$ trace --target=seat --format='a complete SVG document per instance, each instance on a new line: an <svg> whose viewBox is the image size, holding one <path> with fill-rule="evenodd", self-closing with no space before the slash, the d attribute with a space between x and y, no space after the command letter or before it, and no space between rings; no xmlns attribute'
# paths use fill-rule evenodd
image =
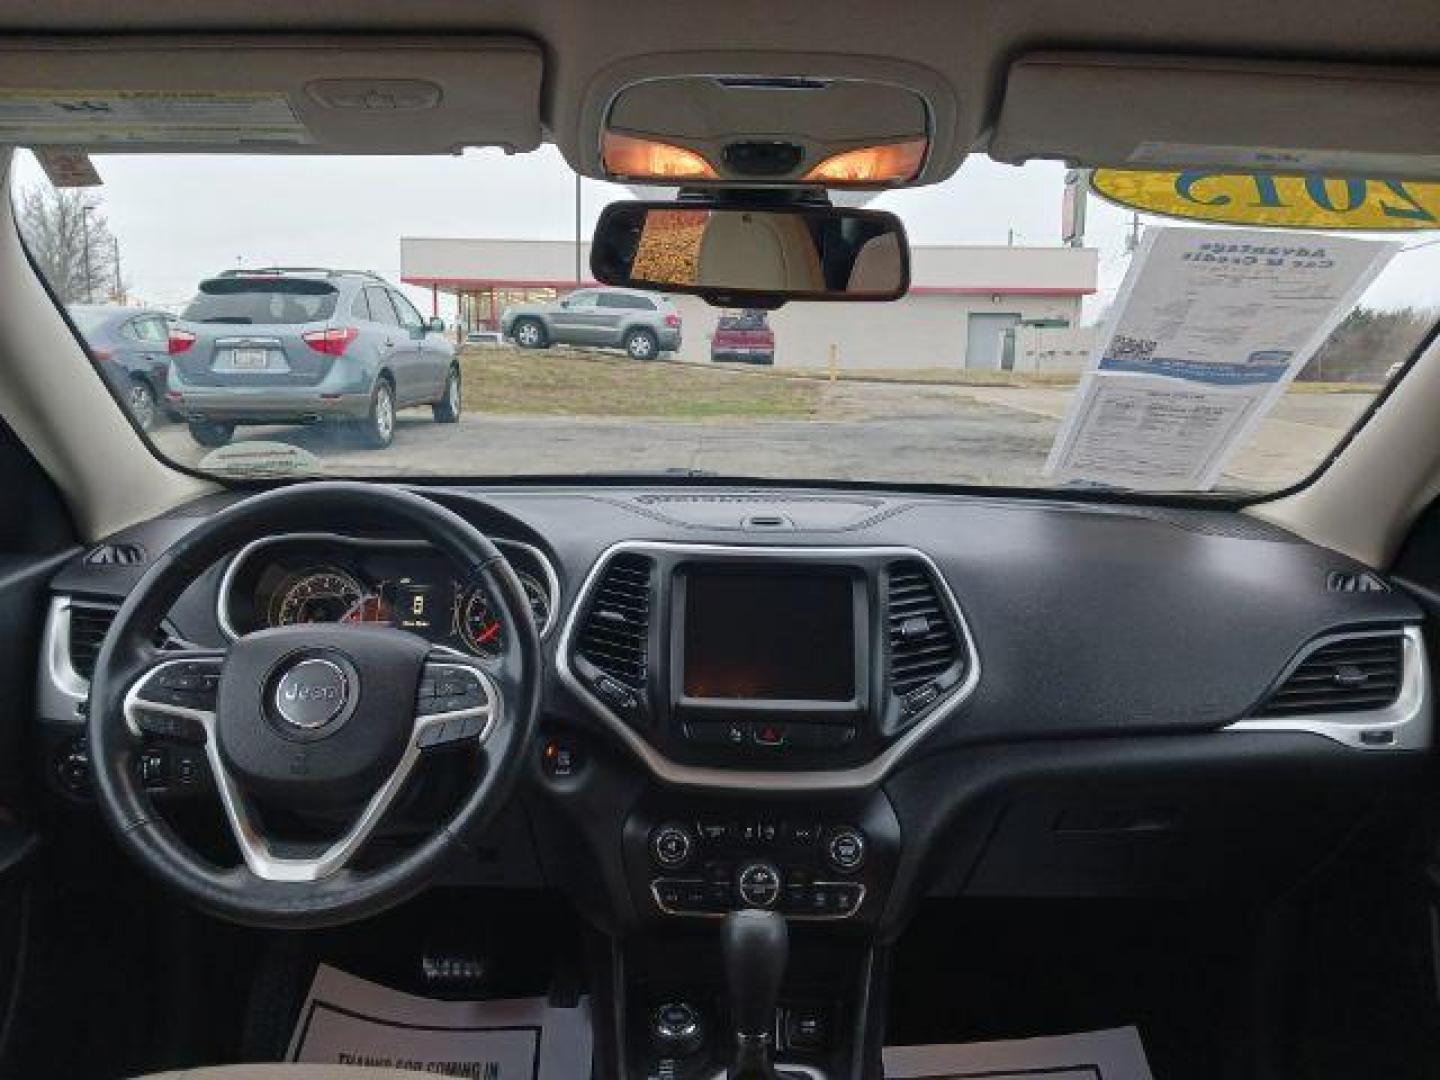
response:
<svg viewBox="0 0 1440 1080"><path fill-rule="evenodd" d="M698 252L695 284L720 288L741 287L758 290L822 292L824 288L824 279L814 239L800 216L757 211L750 213L727 211L714 214L707 225Z"/></svg>
<svg viewBox="0 0 1440 1080"><path fill-rule="evenodd" d="M276 1063L253 1063L203 1067L170 1071L150 1075L136 1080L411 1080L428 1074L403 1069L324 1064Z"/></svg>

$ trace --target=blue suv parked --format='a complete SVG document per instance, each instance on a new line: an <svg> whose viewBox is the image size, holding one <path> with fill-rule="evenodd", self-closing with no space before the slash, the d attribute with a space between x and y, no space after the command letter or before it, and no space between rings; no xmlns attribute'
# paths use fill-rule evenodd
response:
<svg viewBox="0 0 1440 1080"><path fill-rule="evenodd" d="M397 409L429 404L438 423L456 423L461 411L461 376L453 345L442 336L443 322L424 319L406 296L373 273L307 268L265 268L229 271L205 281L171 329L168 349L171 362L166 404L184 417L195 440L208 447L227 444L237 425L339 421L355 425L368 445L385 448L393 439Z"/></svg>

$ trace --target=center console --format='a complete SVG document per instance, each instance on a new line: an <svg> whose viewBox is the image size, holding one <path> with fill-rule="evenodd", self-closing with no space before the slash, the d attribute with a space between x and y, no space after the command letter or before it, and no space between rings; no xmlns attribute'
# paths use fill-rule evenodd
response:
<svg viewBox="0 0 1440 1080"><path fill-rule="evenodd" d="M959 606L939 570L924 553L902 547L770 547L628 542L605 551L580 589L557 649L560 678L653 782L635 782L620 828L621 874L611 861L603 870L645 930L617 943L624 1055L634 1075L710 1080L724 1068L737 1028L719 978L721 934L744 912L781 916L791 932L792 961L758 1032L785 1074L847 1076L865 1045L874 932L884 919L901 854L900 823L879 781L924 734L961 704L978 679L977 655ZM599 822L582 821L581 830L609 841Z"/></svg>

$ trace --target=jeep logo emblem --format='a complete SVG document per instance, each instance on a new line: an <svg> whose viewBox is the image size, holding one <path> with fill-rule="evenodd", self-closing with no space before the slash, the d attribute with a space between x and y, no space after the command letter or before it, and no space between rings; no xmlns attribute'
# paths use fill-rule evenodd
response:
<svg viewBox="0 0 1440 1080"><path fill-rule="evenodd" d="M325 659L312 658L301 661L288 671L276 684L274 702L277 712L286 723L303 731L313 731L327 724L342 712L349 700L351 689L346 674L337 664Z"/></svg>

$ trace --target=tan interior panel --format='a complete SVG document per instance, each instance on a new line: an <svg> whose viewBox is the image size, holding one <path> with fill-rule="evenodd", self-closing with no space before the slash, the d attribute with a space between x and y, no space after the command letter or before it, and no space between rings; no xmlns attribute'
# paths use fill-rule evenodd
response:
<svg viewBox="0 0 1440 1080"><path fill-rule="evenodd" d="M1085 165L1146 168L1224 167L1355 173L1413 179L1440 173L1440 70L1077 53L1044 53L1021 58L1010 69L989 154L1013 164L1033 158L1059 158Z"/></svg>
<svg viewBox="0 0 1440 1080"><path fill-rule="evenodd" d="M803 53L775 54L713 52L639 56L603 71L588 85L572 145L561 126L554 135L573 168L595 178L605 175L600 156L601 135L606 127L698 150L726 177L721 150L733 133L749 140L784 139L804 146L805 162L780 181L796 179L830 154L877 143L891 143L927 135L931 146L914 184L938 182L956 170L974 133L956 131L962 117L952 88L932 70L885 58Z"/></svg>
<svg viewBox="0 0 1440 1080"><path fill-rule="evenodd" d="M309 37L37 40L0 38L0 143L67 146L142 152L257 152L404 154L447 154L472 146L500 146L517 152L535 149L541 142L540 94L543 66L540 48L525 39L495 36L396 38Z"/></svg>
<svg viewBox="0 0 1440 1080"><path fill-rule="evenodd" d="M722 179L734 178L725 158L724 148L736 142L786 141L800 147L804 154L794 168L776 180L796 180L828 157L853 149L928 136L928 109L921 96L901 86L866 80L801 77L780 78L737 76L687 76L649 80L624 88L614 100L608 122L610 130L673 144L698 152L717 169Z"/></svg>

